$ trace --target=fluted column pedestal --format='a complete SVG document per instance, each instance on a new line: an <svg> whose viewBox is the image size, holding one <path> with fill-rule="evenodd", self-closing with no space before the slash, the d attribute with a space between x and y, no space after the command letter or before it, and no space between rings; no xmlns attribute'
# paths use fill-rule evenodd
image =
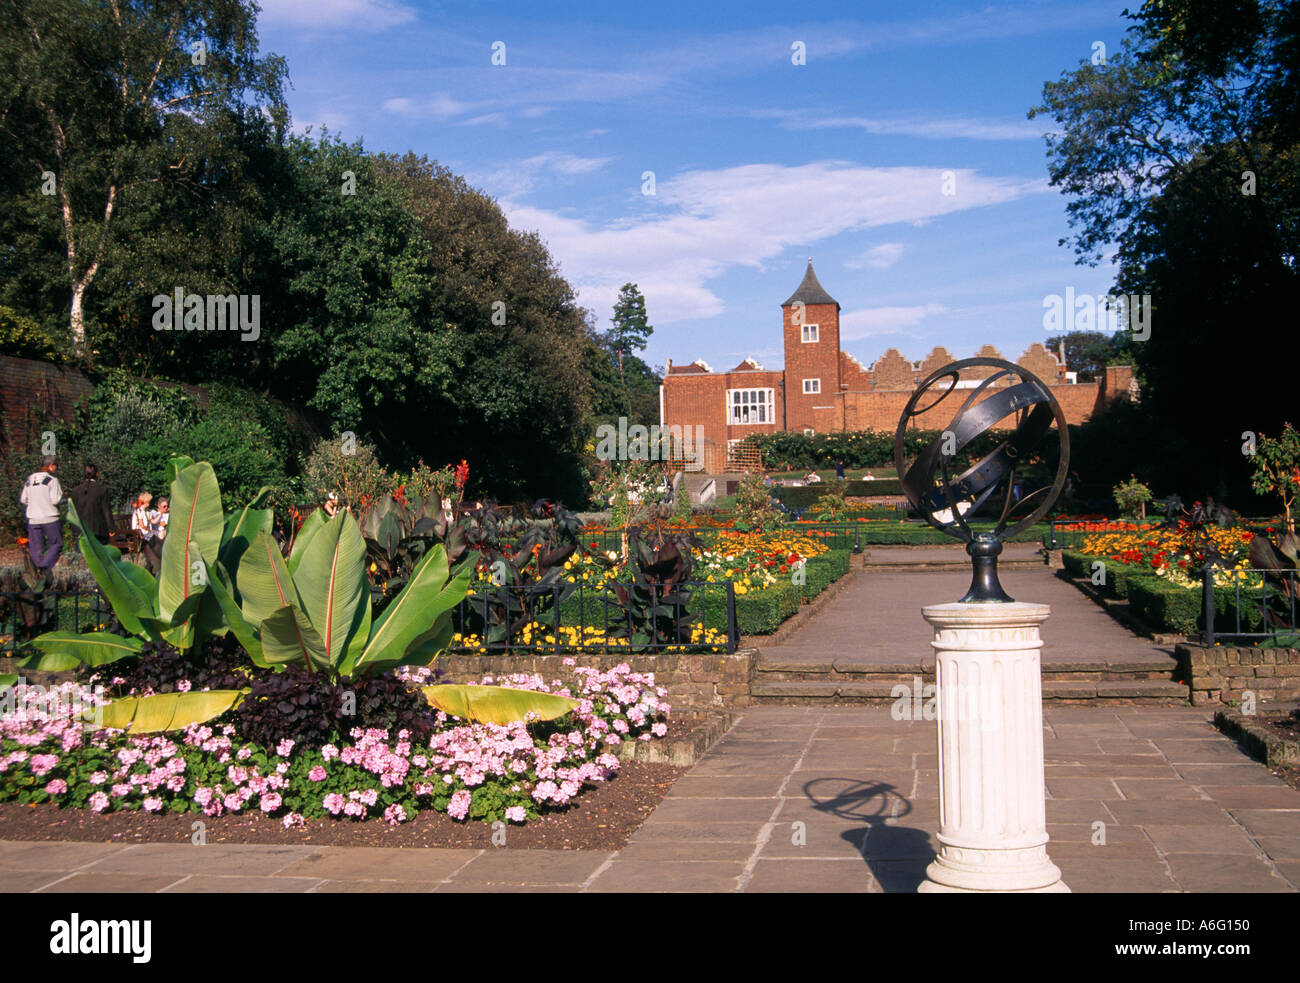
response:
<svg viewBox="0 0 1300 983"><path fill-rule="evenodd" d="M1048 604L1014 603L949 603L922 608L925 619L934 626L937 683L940 823L938 857L929 867L919 892L1069 892L1047 854L1042 725L1039 627L1051 612Z"/></svg>

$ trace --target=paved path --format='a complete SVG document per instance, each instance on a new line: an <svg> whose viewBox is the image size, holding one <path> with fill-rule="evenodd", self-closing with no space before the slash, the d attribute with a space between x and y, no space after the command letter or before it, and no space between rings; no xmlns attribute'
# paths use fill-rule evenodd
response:
<svg viewBox="0 0 1300 983"><path fill-rule="evenodd" d="M893 664L920 661L933 666L932 630L919 611L926 604L956 601L967 591L971 578L970 571L878 569L869 565L802 627L791 634L781 645L762 649L764 659L793 663L802 662L822 663L842 659L858 662ZM1080 591L1046 567L1000 570L1000 582L1013 599L1051 604L1052 613L1043 626L1042 663L1114 662L1147 663L1157 667L1173 667L1173 646L1156 646L1148 639L1123 627Z"/></svg>
<svg viewBox="0 0 1300 983"><path fill-rule="evenodd" d="M955 543L951 545L909 546L874 545L865 547L869 566L927 563L962 563L969 566L970 560L963 544ZM1035 562L1044 565L1041 550L1041 543L1006 543L999 561Z"/></svg>
<svg viewBox="0 0 1300 983"><path fill-rule="evenodd" d="M938 819L935 723L892 720L889 710L863 707L760 707L746 711L727 735L685 775L622 851L394 849L160 844L47 843L0 841L0 888L6 891L77 892L322 892L751 891L914 892L934 851ZM1206 709L1045 708L1045 744L1049 854L1075 892L1295 892L1300 884L1300 793L1288 788L1211 727Z"/></svg>

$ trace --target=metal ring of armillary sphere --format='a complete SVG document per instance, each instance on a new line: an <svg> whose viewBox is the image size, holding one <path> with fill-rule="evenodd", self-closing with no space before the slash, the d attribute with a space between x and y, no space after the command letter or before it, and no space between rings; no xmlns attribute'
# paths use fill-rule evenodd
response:
<svg viewBox="0 0 1300 983"><path fill-rule="evenodd" d="M1005 540L1042 519L1056 501L1065 483L1069 464L1069 433L1062 409L1046 385L1024 367L999 359L979 357L956 361L936 370L921 382L903 410L896 433L894 453L897 471L905 496L933 527L964 542L974 565L973 581L963 602L1012 602L997 580L996 561ZM914 418L931 412L955 392L965 396L940 434L910 462L905 455L906 434ZM1055 421L1060 454L1054 482L1016 497L1017 477L1050 432ZM956 474L952 473L955 460L973 441L1014 415L1015 423L995 448ZM976 533L967 520L1000 491L1004 498L993 530ZM963 380L963 371L986 367L995 370L981 379ZM941 380L951 380L930 402L920 405ZM1027 507L1036 501L1036 508L1026 514Z"/></svg>

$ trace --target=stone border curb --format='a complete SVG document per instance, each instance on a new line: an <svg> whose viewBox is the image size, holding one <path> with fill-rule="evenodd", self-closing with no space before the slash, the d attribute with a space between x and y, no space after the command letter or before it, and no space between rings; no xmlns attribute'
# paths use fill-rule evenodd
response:
<svg viewBox="0 0 1300 983"><path fill-rule="evenodd" d="M1256 759L1271 767L1277 766L1300 767L1300 740L1291 740L1274 735L1261 725L1256 718L1263 716L1282 716L1290 711L1286 710L1249 715L1236 711L1223 709L1215 712L1214 721L1217 728L1226 735L1235 738L1240 746Z"/></svg>

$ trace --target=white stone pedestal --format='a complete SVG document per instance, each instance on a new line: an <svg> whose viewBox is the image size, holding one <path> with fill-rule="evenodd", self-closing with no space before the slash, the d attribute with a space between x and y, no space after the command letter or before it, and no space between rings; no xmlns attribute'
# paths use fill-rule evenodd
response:
<svg viewBox="0 0 1300 983"><path fill-rule="evenodd" d="M1039 626L1051 612L1048 604L1014 603L952 603L923 607L923 616L934 626L937 679L940 827L938 857L929 867L919 892L1069 892L1047 854L1042 726Z"/></svg>

